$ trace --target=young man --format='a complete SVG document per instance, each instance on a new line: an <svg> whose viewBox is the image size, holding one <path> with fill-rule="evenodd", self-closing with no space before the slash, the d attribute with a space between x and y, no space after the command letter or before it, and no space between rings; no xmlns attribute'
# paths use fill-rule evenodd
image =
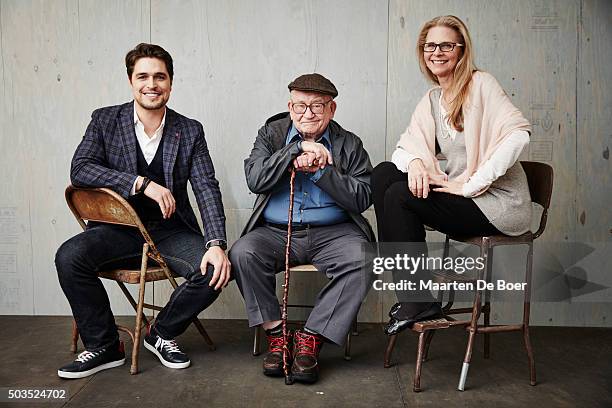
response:
<svg viewBox="0 0 612 408"><path fill-rule="evenodd" d="M170 54L158 45L141 43L129 52L125 59L128 79L133 95L133 101L120 105L102 108L93 112L91 121L72 159L71 180L76 187L107 187L126 198L135 209L170 268L186 280L174 292L144 340L145 347L156 355L165 366L172 368L187 368L191 362L174 341L199 313L213 303L230 278L230 264L225 253L226 245L225 220L221 196L201 123L183 116L166 107L172 89L173 63ZM82 378L104 369L122 365L125 360L107 295L97 274L98 270L125 265L140 259L144 239L134 228L90 222L86 230L64 243L56 253L56 265L60 284L69 302L86 350L73 362L60 368L57 374L63 378ZM192 185L205 229L204 236L199 228L187 194L188 179Z"/></svg>
<svg viewBox="0 0 612 408"><path fill-rule="evenodd" d="M312 264L331 280L317 296L314 307L303 329L294 333L291 372L296 381L315 383L319 373L318 356L323 340L342 345L368 289L367 278L363 270L364 262L363 244L374 239L370 226L361 214L371 205L370 175L372 166L360 139L333 121L336 105L337 89L328 79L319 74L307 74L299 77L289 84L290 96L288 111L269 118L259 132L250 155L245 161L246 180L251 191L258 194L253 213L240 239L234 245L230 253L237 283L245 300L250 326L262 325L268 337L268 351L263 362L264 375L282 375L282 336L279 303L275 293L275 274L283 269L287 230L289 195L289 167L297 170L293 211L291 264Z"/></svg>

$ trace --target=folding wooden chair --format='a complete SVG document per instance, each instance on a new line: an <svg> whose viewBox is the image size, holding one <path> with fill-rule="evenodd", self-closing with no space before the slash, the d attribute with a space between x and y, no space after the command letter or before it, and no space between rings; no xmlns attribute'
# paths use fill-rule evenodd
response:
<svg viewBox="0 0 612 408"><path fill-rule="evenodd" d="M535 363L529 333L530 300L533 257L533 241L543 234L546 225L548 209L550 205L553 183L553 168L545 163L523 161L521 163L526 174L532 202L543 207L538 230L534 233L529 231L519 236L496 235L492 236L460 237L447 235L443 257L448 256L450 240L480 246L480 255L485 261L485 268L478 270L477 277L472 278L457 274L452 271L434 274L434 281L441 282L466 281L474 283L478 280L492 281L493 248L502 245L528 245L523 306L523 318L521 324L490 326L490 291L484 291L484 306L482 302L482 291L476 290L474 295L473 306L465 308L452 308L454 300L454 292L450 290L448 302L443 308L444 318L414 323L412 331L419 333L419 338L413 388L414 393L421 391L420 378L422 362L426 360L430 344L435 330L458 326L465 327L469 334L458 387L460 391L464 390L473 349L475 334L484 333L484 357L489 359L490 347L490 333L517 331L522 331L530 372L530 385L536 385ZM397 339L397 334L389 337L384 359L385 368L390 367L391 354ZM450 315L471 313L470 319L458 320L454 319ZM483 326L477 323L482 312L484 316ZM443 292L439 291L437 300L442 301Z"/></svg>
<svg viewBox="0 0 612 408"><path fill-rule="evenodd" d="M144 240L140 269L117 269L98 272L99 277L116 281L129 302L136 312L136 321L133 331L126 327L118 325L118 329L129 334L133 343L130 373L135 375L138 371L138 358L140 343L141 331L143 324L147 327L151 324L144 314L142 309L162 310L162 307L144 302L145 290L145 283L163 280L168 280L175 289L178 285L175 279L177 275L171 272L135 211L125 199L113 191L107 188L77 188L73 186L67 186L65 193L67 204L82 228L86 228L86 221L91 221L121 225L137 228L141 233ZM196 316L193 322L211 350L215 350L215 345ZM79 334L75 321L73 321L71 352L76 352ZM126 283L133 284L139 284L138 302L135 301L125 285ZM158 265L149 265L149 259L153 260Z"/></svg>

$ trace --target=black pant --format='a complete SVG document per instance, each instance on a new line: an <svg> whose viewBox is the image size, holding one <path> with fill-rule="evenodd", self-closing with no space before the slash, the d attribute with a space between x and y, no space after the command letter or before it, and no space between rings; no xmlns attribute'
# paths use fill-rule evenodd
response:
<svg viewBox="0 0 612 408"><path fill-rule="evenodd" d="M427 248L425 244L425 224L442 233L458 235L491 235L500 233L488 220L472 199L451 194L430 191L426 199L416 197L409 191L407 174L400 172L392 162L382 162L374 169L371 178L375 212L377 220L378 236L379 242L402 242L415 243L408 246L413 252L411 256L427 255ZM420 299L433 300L431 294L415 291L397 291L398 300L408 303L410 295ZM427 278L423 271L418 271L411 280ZM394 280L406 278L405 274L394 274Z"/></svg>
<svg viewBox="0 0 612 408"><path fill-rule="evenodd" d="M70 304L83 342L87 350L95 351L113 344L118 338L117 330L107 294L97 274L99 270L127 267L139 268L144 241L138 230L131 227L103 224L94 224L83 232L68 240L58 249L55 261L60 284ZM220 290L216 291L208 285L214 269L209 264L206 275L201 275L200 264L205 250L205 241L203 237L189 229L179 221L175 222L161 221L146 226L156 246L172 271L187 279L172 294L170 300L157 317L154 330L163 338L172 339L184 332L192 320L218 297Z"/></svg>

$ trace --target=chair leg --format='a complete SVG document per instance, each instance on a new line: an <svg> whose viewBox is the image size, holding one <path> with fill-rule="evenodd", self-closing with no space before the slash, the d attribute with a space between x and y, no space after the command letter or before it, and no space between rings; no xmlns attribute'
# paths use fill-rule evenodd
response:
<svg viewBox="0 0 612 408"><path fill-rule="evenodd" d="M475 335L475 331L470 329L467 348L463 363L459 381L458 390L464 391L472 353Z"/></svg>
<svg viewBox="0 0 612 408"><path fill-rule="evenodd" d="M471 322L469 328L469 333L468 342L460 376L458 387L458 390L464 391L473 349L475 337L478 327L478 321L481 309L481 291L477 290L475 294L471 319ZM483 237L481 245L481 256L484 260L487 269L489 260L488 256L489 244L487 237ZM482 269L479 273L479 279L483 279L484 272Z"/></svg>
<svg viewBox="0 0 612 408"><path fill-rule="evenodd" d="M483 309L484 319L484 326L486 327L490 326L490 298L491 294L490 291L485 289L484 296L484 305ZM492 247L489 251L489 259L487 265L486 279L487 283L492 282L492 275L493 253L494 249ZM484 332L484 358L487 359L490 357L490 333Z"/></svg>
<svg viewBox="0 0 612 408"><path fill-rule="evenodd" d="M535 362L533 352L530 341L529 325L524 326L523 334L526 351L528 356L530 373L530 385L535 386L536 384L536 375Z"/></svg>
<svg viewBox="0 0 612 408"><path fill-rule="evenodd" d="M253 346L253 350L252 352L253 356L259 356L261 352L261 335L262 329L261 325L259 325L255 327L254 334Z"/></svg>
<svg viewBox="0 0 612 408"><path fill-rule="evenodd" d="M349 361L351 360L351 346L352 336L358 336L357 325L357 316L355 316L350 329L347 335L345 346L344 360Z"/></svg>
<svg viewBox="0 0 612 408"><path fill-rule="evenodd" d="M536 373L534 355L530 340L529 328L530 308L530 299L531 283L532 267L533 247L533 243L530 243L527 258L526 283L523 319L523 337L529 363L530 375L530 383L532 386L536 385Z"/></svg>
<svg viewBox="0 0 612 408"><path fill-rule="evenodd" d="M387 368L391 367L391 363L390 361L393 349L394 349L397 339L397 334L389 336L387 347L385 351L384 358L384 367Z"/></svg>
<svg viewBox="0 0 612 408"><path fill-rule="evenodd" d="M484 335L484 358L487 359L490 357L490 334L485 332ZM490 303L486 302L483 309L484 309L484 327L486 327L490 326Z"/></svg>
<svg viewBox="0 0 612 408"><path fill-rule="evenodd" d="M200 321L197 317L195 318L194 318L192 322L199 332L204 339L208 346L210 351L214 351L216 350L216 346L213 341L210 337Z"/></svg>
<svg viewBox="0 0 612 408"><path fill-rule="evenodd" d="M138 358L142 325L145 290L145 277L147 266L148 256L147 256L149 245L145 243L143 246L143 251L141 265L141 269L139 287L139 295L136 313L136 323L134 333L134 341L132 351L132 362L130 372L133 375L138 373Z"/></svg>
<svg viewBox="0 0 612 408"><path fill-rule="evenodd" d="M73 318L72 322L72 326L71 343L70 351L73 353L77 353L77 344L79 336L78 328L77 327L76 322Z"/></svg>
<svg viewBox="0 0 612 408"><path fill-rule="evenodd" d="M428 357L428 354L431 342L433 338L436 331L434 330L429 330L425 333L427 333L425 340L425 346L423 354L423 361L427 361Z"/></svg>
<svg viewBox="0 0 612 408"><path fill-rule="evenodd" d="M452 309L453 303L454 305L455 292L453 288L450 288L448 296L448 300L446 305L444 306L442 310L445 315L447 315Z"/></svg>
<svg viewBox="0 0 612 408"><path fill-rule="evenodd" d="M350 329L347 335L345 346L344 354L344 358L346 361L350 361L351 359L351 342L352 332L352 328Z"/></svg>
<svg viewBox="0 0 612 408"><path fill-rule="evenodd" d="M118 284L120 288L135 311L137 311L137 306L138 306L136 302L133 298L131 294L123 282L117 281ZM151 325L143 310L141 314L142 321L144 321L147 326Z"/></svg>
<svg viewBox="0 0 612 408"><path fill-rule="evenodd" d="M414 381L413 382L413 392L421 392L420 381L422 364L424 355L425 343L426 332L420 332L419 336L416 361Z"/></svg>

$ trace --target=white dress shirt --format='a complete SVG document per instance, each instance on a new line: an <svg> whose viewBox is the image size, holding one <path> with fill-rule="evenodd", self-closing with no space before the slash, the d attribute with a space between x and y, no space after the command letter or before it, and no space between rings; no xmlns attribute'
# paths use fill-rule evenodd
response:
<svg viewBox="0 0 612 408"><path fill-rule="evenodd" d="M134 124L136 137L140 148L147 163L150 164L155 156L159 146L162 137L165 124L166 112L164 109L164 115L159 127L155 131L152 137L150 137L146 134L144 125L138 117L135 105L134 106ZM134 195L138 178L136 178L131 190L130 195Z"/></svg>

